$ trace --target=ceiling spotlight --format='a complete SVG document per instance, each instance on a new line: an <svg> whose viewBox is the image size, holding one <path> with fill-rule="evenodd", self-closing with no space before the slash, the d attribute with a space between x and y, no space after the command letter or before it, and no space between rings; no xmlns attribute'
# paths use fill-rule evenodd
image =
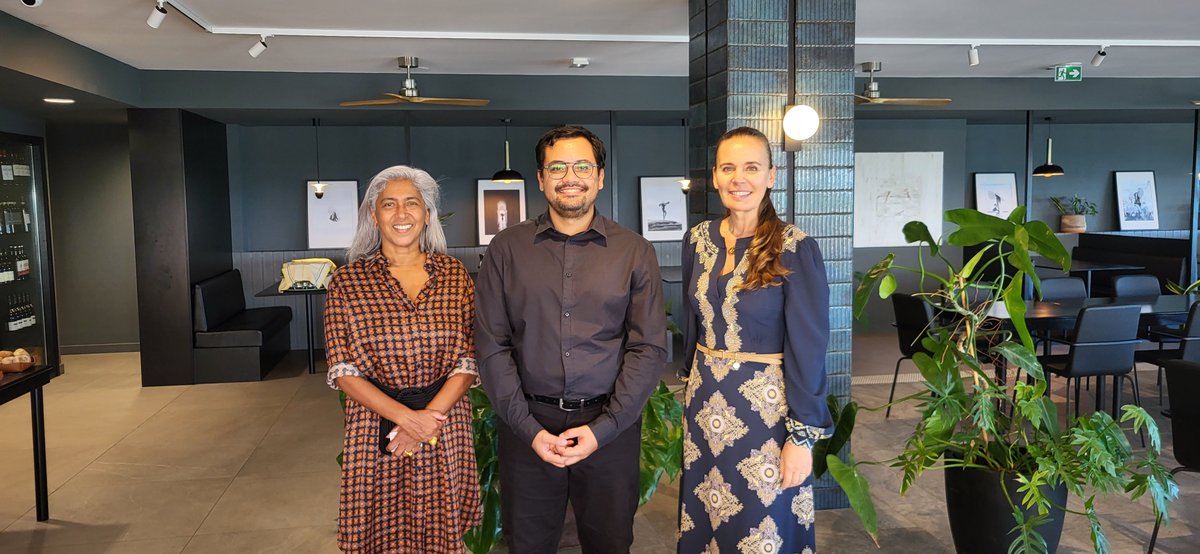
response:
<svg viewBox="0 0 1200 554"><path fill-rule="evenodd" d="M1200 99L1196 100L1191 100L1191 103L1197 106L1200 106Z"/></svg>
<svg viewBox="0 0 1200 554"><path fill-rule="evenodd" d="M152 11L146 21L148 26L154 29L158 29L165 19L168 13L164 5L164 0L158 0L156 7Z"/></svg>
<svg viewBox="0 0 1200 554"><path fill-rule="evenodd" d="M260 36L260 40L250 47L248 51L249 55L253 58L256 58L260 55L266 50L268 46L266 42L265 43L267 36L265 35Z"/></svg>
<svg viewBox="0 0 1200 554"><path fill-rule="evenodd" d="M590 62L587 57L573 57L570 63L570 67L575 68L584 68L588 66Z"/></svg>
<svg viewBox="0 0 1200 554"><path fill-rule="evenodd" d="M1102 64L1105 59L1106 55L1106 51L1107 45L1102 45L1099 50L1095 53L1090 62L1093 67L1098 67Z"/></svg>
<svg viewBox="0 0 1200 554"><path fill-rule="evenodd" d="M75 103L75 100L67 98L44 98L44 102L52 104L71 104Z"/></svg>
<svg viewBox="0 0 1200 554"><path fill-rule="evenodd" d="M968 62L970 67L974 67L979 65L980 61L978 49L978 45L971 45L971 46L968 52Z"/></svg>

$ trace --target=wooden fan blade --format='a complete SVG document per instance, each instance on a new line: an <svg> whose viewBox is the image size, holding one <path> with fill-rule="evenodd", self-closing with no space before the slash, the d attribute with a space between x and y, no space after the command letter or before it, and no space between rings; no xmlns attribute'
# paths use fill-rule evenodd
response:
<svg viewBox="0 0 1200 554"><path fill-rule="evenodd" d="M486 99L450 98L428 97L408 97L411 102L425 104L461 106L473 106L475 107L486 106L490 104L490 100Z"/></svg>
<svg viewBox="0 0 1200 554"><path fill-rule="evenodd" d="M856 94L854 96L855 100L855 104L860 104L873 103L872 99L868 97Z"/></svg>
<svg viewBox="0 0 1200 554"><path fill-rule="evenodd" d="M918 106L944 106L949 104L953 101L948 98L879 98L872 101L872 103L895 105Z"/></svg>
<svg viewBox="0 0 1200 554"><path fill-rule="evenodd" d="M412 102L415 97L411 97L402 95L397 93L385 92L384 94L393 98L396 100L396 103L407 103Z"/></svg>
<svg viewBox="0 0 1200 554"><path fill-rule="evenodd" d="M350 101L342 102L338 105L344 107L379 105L388 105L402 103L398 100L388 98L390 99L378 99L372 100Z"/></svg>

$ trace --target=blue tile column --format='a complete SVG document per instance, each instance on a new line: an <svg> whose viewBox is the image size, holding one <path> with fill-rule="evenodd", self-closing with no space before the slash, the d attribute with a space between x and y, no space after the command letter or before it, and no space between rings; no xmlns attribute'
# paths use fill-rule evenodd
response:
<svg viewBox="0 0 1200 554"><path fill-rule="evenodd" d="M826 367L830 392L845 402L850 397L852 298L853 286L852 245L854 165L854 0L795 0L795 26L789 26L789 0L690 0L688 177L693 180L689 196L689 223L720 216L725 212L709 181L715 160L715 143L726 130L745 125L762 130L771 142L775 165L780 168L772 198L779 214L818 240L825 258L831 291L831 338ZM797 153L783 153L782 113L786 105L794 103L810 104L821 116L821 128ZM816 502L818 509L847 507L847 499L828 475L817 483ZM789 100L789 77L794 77L794 97Z"/></svg>

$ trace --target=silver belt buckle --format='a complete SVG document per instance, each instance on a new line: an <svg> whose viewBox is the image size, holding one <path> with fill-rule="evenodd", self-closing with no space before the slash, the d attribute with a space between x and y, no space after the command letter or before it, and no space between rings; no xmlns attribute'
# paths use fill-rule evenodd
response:
<svg viewBox="0 0 1200 554"><path fill-rule="evenodd" d="M558 402L558 406L560 410L567 411L577 411L582 408L582 401L580 401L581 406L578 408L567 408L563 403L568 401L564 398L560 397Z"/></svg>

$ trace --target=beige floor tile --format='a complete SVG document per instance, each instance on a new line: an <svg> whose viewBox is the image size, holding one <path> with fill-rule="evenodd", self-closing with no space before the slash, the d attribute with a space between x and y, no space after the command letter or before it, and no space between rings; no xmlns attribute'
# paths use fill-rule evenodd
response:
<svg viewBox="0 0 1200 554"><path fill-rule="evenodd" d="M232 478L236 476L258 445L257 441L243 442L226 441L206 443L178 440L167 443L125 440L115 445L88 467L86 471L121 476L137 480L156 480L160 481L211 478Z"/></svg>
<svg viewBox="0 0 1200 554"><path fill-rule="evenodd" d="M33 458L32 447L28 444L24 450L0 450L0 492L0 514L14 514L18 517L35 506ZM102 454L107 447L106 445L91 445L77 448L51 447L47 448L47 478L48 490L52 493L79 473ZM4 528L10 521L0 525L0 529ZM55 502L51 501L52 509Z"/></svg>
<svg viewBox="0 0 1200 554"><path fill-rule="evenodd" d="M275 422L283 408L282 406L234 408L179 408L173 403L156 414L124 438L123 442L143 444L198 444L202 445L211 444L254 442L260 441Z"/></svg>
<svg viewBox="0 0 1200 554"><path fill-rule="evenodd" d="M344 416L335 396L329 395L325 398L305 400L295 400L285 407L269 431L267 436L280 435L300 435L304 436L331 435L341 438L344 434Z"/></svg>
<svg viewBox="0 0 1200 554"><path fill-rule="evenodd" d="M74 545L48 545L30 544L23 550L19 549L11 552L15 554L22 552L32 554L177 554L183 550L191 537L175 537L173 538L130 541L104 542Z"/></svg>
<svg viewBox="0 0 1200 554"><path fill-rule="evenodd" d="M189 536L194 533L229 484L229 479L211 479L167 482L139 481L122 477L85 472L56 490L50 497L51 521L36 523L32 513L27 513L0 535L0 551L27 547L31 544L54 545L72 545Z"/></svg>
<svg viewBox="0 0 1200 554"><path fill-rule="evenodd" d="M242 553L271 554L335 554L339 552L336 542L337 526L310 527L202 535L196 535L182 552L186 554L224 554L233 552Z"/></svg>
<svg viewBox="0 0 1200 554"><path fill-rule="evenodd" d="M332 470L306 474L277 477L237 477L233 482L201 526L197 534L207 534L331 525L336 522L340 472L335 466Z"/></svg>
<svg viewBox="0 0 1200 554"><path fill-rule="evenodd" d="M183 410L191 408L210 409L264 407L285 406L295 394L300 384L296 379L277 379L258 382L205 384L188 387L172 404L170 408Z"/></svg>
<svg viewBox="0 0 1200 554"><path fill-rule="evenodd" d="M296 433L280 434L269 434L254 450L237 475L242 476L273 476L311 473L338 469L336 458L343 448L342 435L328 432L314 433L308 435Z"/></svg>

